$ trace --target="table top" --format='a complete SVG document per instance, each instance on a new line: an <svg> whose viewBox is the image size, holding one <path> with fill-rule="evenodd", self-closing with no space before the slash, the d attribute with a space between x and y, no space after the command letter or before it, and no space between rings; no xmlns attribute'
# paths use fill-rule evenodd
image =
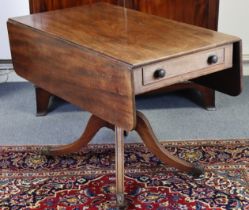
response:
<svg viewBox="0 0 249 210"><path fill-rule="evenodd" d="M193 80L198 83L231 95L238 95L241 90L241 42L239 38L227 35L206 29L169 20L105 3L98 3L83 6L8 19L8 28L12 58L15 70L18 74L41 88L74 104L88 111L112 124L123 128L128 131L134 129L136 125L136 112L135 95L162 87L188 80ZM158 78L157 71L162 68L167 70L166 76Z"/></svg>
<svg viewBox="0 0 249 210"><path fill-rule="evenodd" d="M21 23L29 27L45 32L50 35L73 43L77 45L105 55L135 67L146 64L155 62L176 56L187 54L225 44L234 42L240 39L236 37L227 35L206 29L146 14L132 10L104 3L98 3L85 6L77 7L37 14L11 19L11 21Z"/></svg>

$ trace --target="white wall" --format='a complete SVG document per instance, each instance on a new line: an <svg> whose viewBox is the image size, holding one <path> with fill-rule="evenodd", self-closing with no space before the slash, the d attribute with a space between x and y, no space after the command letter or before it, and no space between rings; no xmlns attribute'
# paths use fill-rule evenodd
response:
<svg viewBox="0 0 249 210"><path fill-rule="evenodd" d="M29 1L27 0L0 0L0 60L3 59L9 59L11 58L10 54L8 38L6 23L8 18L11 17L20 16L29 14Z"/></svg>
<svg viewBox="0 0 249 210"><path fill-rule="evenodd" d="M249 26L248 22L249 20L249 0L220 0L219 26L218 30L222 32L238 36L242 39L243 45L243 50L244 58L249 59Z"/></svg>

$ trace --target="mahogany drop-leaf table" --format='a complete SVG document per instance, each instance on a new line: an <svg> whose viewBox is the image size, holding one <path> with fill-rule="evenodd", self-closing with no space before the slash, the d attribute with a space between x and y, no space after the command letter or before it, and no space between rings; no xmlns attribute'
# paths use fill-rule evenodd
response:
<svg viewBox="0 0 249 210"><path fill-rule="evenodd" d="M166 164L199 177L203 172L202 167L191 164L174 156L161 145L153 132L149 122L143 114L136 110L135 96L139 94L144 93L184 81L192 80L197 83L233 96L238 95L241 91L241 42L239 38L210 30L150 15L105 3L98 3L88 5L8 19L8 27L12 58L15 70L19 75L30 81L35 85L80 107L92 113L84 132L80 138L71 144L57 147L48 147L44 153L51 155L60 155L77 151L88 144L97 132L103 127L115 130L116 184L117 204L121 207L125 205L124 186L124 131L136 130L150 151Z"/></svg>

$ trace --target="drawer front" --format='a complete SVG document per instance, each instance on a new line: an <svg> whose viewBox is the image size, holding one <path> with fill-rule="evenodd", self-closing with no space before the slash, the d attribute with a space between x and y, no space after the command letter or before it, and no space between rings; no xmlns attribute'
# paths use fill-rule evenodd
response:
<svg viewBox="0 0 249 210"><path fill-rule="evenodd" d="M202 51L187 55L181 56L174 58L156 63L144 66L141 68L134 71L135 87L135 92L140 93L159 88L165 86L184 81L204 75L232 67L232 44L223 46L208 50Z"/></svg>

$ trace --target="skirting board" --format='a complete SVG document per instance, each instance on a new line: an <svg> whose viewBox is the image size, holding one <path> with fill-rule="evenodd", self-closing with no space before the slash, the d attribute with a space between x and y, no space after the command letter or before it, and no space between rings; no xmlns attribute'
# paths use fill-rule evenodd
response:
<svg viewBox="0 0 249 210"><path fill-rule="evenodd" d="M8 64L12 63L12 60L10 59L0 59L0 64Z"/></svg>
<svg viewBox="0 0 249 210"><path fill-rule="evenodd" d="M249 63L249 54L244 54L243 57L243 63Z"/></svg>

